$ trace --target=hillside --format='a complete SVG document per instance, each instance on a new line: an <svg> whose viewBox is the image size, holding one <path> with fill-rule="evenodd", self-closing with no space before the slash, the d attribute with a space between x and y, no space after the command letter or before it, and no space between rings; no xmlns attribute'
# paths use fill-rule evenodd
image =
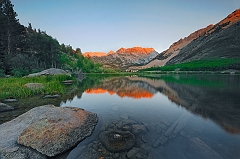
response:
<svg viewBox="0 0 240 159"><path fill-rule="evenodd" d="M240 8L229 15L224 19L212 27L203 34L203 35L196 39L180 50L178 54L167 62L167 64L173 64L192 61L194 60L214 58L240 58L240 53L239 55L240 49Z"/></svg>
<svg viewBox="0 0 240 159"><path fill-rule="evenodd" d="M178 41L173 43L168 49L162 52L146 65L139 67L130 67L130 69L143 69L152 67L157 66L161 66L178 63L187 62L207 58L213 58L224 57L229 58L240 57L240 36L239 38L240 32L240 9L237 9L221 21L215 25L211 24L204 28L198 30L194 32L188 36Z"/></svg>
<svg viewBox="0 0 240 159"><path fill-rule="evenodd" d="M87 52L82 55L89 58L90 58L95 62L103 64L104 67L109 68L127 69L131 66L138 66L147 64L150 61L158 55L158 52L157 52L152 48L132 47L134 48L121 48L115 52L111 51L109 53L103 54L105 53L93 52Z"/></svg>

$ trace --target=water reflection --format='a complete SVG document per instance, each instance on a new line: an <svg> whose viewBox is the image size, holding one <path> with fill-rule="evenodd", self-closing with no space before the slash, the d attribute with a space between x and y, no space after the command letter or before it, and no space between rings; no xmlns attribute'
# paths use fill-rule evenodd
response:
<svg viewBox="0 0 240 159"><path fill-rule="evenodd" d="M121 157L128 156L128 152L123 152L119 154L115 154L104 150L104 154L97 151L104 149L97 137L103 132L128 130L135 135L136 143L134 146L135 155L141 155L145 157L152 158L188 158L236 158L240 157L239 150L240 137L238 137L240 128L240 109L239 105L240 101L239 90L239 76L213 76L191 75L179 75L177 76L139 77L113 77L104 79L85 90L81 99L70 102L63 103L62 106L73 104L95 112L99 115L100 120L95 132L90 138L81 144L69 154L68 158L80 158L108 156L112 157L116 155ZM234 134L238 136L230 136Z"/></svg>
<svg viewBox="0 0 240 159"><path fill-rule="evenodd" d="M239 76L218 76L186 75L182 76L176 75L174 76L161 76L157 78L135 77L118 77L109 79L105 79L102 83L95 86L86 90L85 89L85 93L105 93L107 92L112 95L116 93L119 97L129 97L137 99L140 98L152 98L155 93L160 92L168 97L168 99L177 104L180 105L188 110L192 113L200 115L206 119L208 118L215 122L225 130L230 133L240 134L240 96L239 92L240 88L239 82L240 80Z"/></svg>
<svg viewBox="0 0 240 159"><path fill-rule="evenodd" d="M240 140L240 96L239 92L240 88L240 76L192 75L164 75L155 77L92 77L88 77L81 83L70 86L67 93L56 99L44 99L40 96L26 99L20 99L18 103L15 103L16 111L4 112L0 113L2 120L9 116L8 120L17 116L33 107L46 104L53 104L57 106L77 106L97 113L100 119L96 130L92 136L83 142L69 154L68 158L85 158L81 155L84 154L88 157L89 154L94 154L99 157L113 155L117 156L117 154L113 154L104 150L98 139L99 134L105 131L118 130L116 131L128 130L136 136L135 150L143 150L143 156L150 158L199 158L200 155L204 158L240 158ZM119 157L126 156L126 152L121 152ZM97 150L92 149L97 148Z"/></svg>

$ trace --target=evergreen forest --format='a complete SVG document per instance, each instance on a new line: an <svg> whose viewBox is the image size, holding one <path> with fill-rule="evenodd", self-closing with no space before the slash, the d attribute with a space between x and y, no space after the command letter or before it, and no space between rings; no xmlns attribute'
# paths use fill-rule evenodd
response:
<svg viewBox="0 0 240 159"><path fill-rule="evenodd" d="M37 72L49 68L56 68L67 69L73 72L75 71L90 72L101 72L103 71L100 64L94 64L93 61L82 56L80 48L73 49L70 45L59 44L58 40L53 38L44 31L32 27L30 22L27 27L22 25L17 18L17 14L14 10L14 6L10 0L0 0L0 76L10 75L19 77L27 75L27 74Z"/></svg>

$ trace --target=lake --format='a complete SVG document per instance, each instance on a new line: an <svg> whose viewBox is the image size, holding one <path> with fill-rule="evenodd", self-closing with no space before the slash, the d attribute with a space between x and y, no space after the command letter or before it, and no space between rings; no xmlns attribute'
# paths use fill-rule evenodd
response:
<svg viewBox="0 0 240 159"><path fill-rule="evenodd" d="M72 150L65 154L56 158L80 159L99 158L103 159L112 158L119 158L170 159L196 159L200 158L209 159L240 159L240 76L234 75L159 75L144 77L133 76L119 77L88 77L80 83L70 86L69 92L57 99L44 99L40 96L21 100L13 106L18 108L16 111L0 113L1 123L13 118L37 105L52 104L63 107L68 106L75 106L96 113L99 118L99 122L96 127L93 134L82 142ZM108 142L110 132L114 132L117 142ZM131 134L134 138L124 137L125 132ZM124 150L118 150L123 147Z"/></svg>

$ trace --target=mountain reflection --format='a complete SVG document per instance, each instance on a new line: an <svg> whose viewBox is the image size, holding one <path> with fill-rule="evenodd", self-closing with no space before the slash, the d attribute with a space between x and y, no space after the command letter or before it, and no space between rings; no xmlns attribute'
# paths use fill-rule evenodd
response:
<svg viewBox="0 0 240 159"><path fill-rule="evenodd" d="M98 94L109 93L111 95L116 94L120 97L122 98L124 97L128 97L136 99L143 98L152 98L153 96L154 95L146 90L142 89L138 87L129 87L131 88L127 88L123 90L119 90L116 92L114 92L110 90L105 90L100 88L92 89L87 89L85 92L85 93L90 94Z"/></svg>
<svg viewBox="0 0 240 159"><path fill-rule="evenodd" d="M148 98L152 98L156 92L158 91L153 88L147 83L141 80L134 81L130 78L132 77L117 77L115 78L107 79L102 82L96 86L85 90L85 93L91 94L108 93L111 95L115 94L122 98L126 97L135 98L133 99Z"/></svg>
<svg viewBox="0 0 240 159"><path fill-rule="evenodd" d="M239 76L231 76L233 77L225 76L220 77L208 76L210 77L204 76L205 77L192 75L190 76L179 76L168 78L165 76L158 78L132 77L117 77L103 80L100 84L95 85L95 86L85 90L85 93L91 94L102 93L108 93L111 95L116 94L122 98L125 97L130 97L135 99L144 98L152 98L155 93L159 92L163 94L168 97L168 99L175 103L179 106L186 108L190 112L194 114L202 116L205 119L210 119L216 123L227 132L236 134L240 134L240 109L239 105L240 101L239 94L239 85L235 85L239 80Z"/></svg>

